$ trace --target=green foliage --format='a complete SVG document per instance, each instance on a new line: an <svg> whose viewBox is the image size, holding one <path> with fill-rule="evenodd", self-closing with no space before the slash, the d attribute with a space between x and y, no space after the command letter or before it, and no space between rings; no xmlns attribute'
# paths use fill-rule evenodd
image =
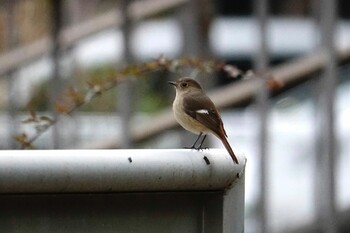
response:
<svg viewBox="0 0 350 233"><path fill-rule="evenodd" d="M137 81L137 87L136 89L137 95L136 110L142 112L155 112L160 110L165 107L169 104L168 99L167 90L169 90L169 86L166 81L163 80L167 77L167 74L163 72L158 72L160 73L155 73L149 74L145 76L141 79Z"/></svg>
<svg viewBox="0 0 350 233"><path fill-rule="evenodd" d="M26 107L24 107L28 110L32 110L34 109L37 111L47 111L49 108L49 94L48 89L49 91L48 84L49 84L48 81L45 81L35 87L34 90L33 94Z"/></svg>

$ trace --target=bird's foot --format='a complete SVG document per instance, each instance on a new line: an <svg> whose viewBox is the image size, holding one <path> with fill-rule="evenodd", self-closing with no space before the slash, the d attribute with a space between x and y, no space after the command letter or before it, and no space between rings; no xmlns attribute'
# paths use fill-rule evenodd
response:
<svg viewBox="0 0 350 233"><path fill-rule="evenodd" d="M209 149L209 147L207 147L203 148L202 145L200 145L197 147L195 147L195 145L190 146L192 147L183 147L186 149L190 149L194 150L201 151ZM204 156L203 158L207 165L210 165L210 162L208 158L206 157L208 156Z"/></svg>
<svg viewBox="0 0 350 233"><path fill-rule="evenodd" d="M199 149L194 146L189 146L191 147L184 147L184 149L188 149L197 150Z"/></svg>
<svg viewBox="0 0 350 233"><path fill-rule="evenodd" d="M209 147L204 147L200 146L195 149L199 151L200 149L200 151L209 150Z"/></svg>
<svg viewBox="0 0 350 233"><path fill-rule="evenodd" d="M194 150L201 151L209 149L209 147L206 147L204 148L200 146L196 147L194 146L190 146L192 147L184 147L184 149L190 149Z"/></svg>

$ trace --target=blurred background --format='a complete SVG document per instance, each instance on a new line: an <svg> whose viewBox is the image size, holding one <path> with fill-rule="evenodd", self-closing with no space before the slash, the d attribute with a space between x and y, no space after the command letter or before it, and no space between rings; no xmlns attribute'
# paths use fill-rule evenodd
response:
<svg viewBox="0 0 350 233"><path fill-rule="evenodd" d="M35 109L36 113L55 117L54 103L61 97L68 86L84 87L89 80L102 80L128 64L137 64L164 56L171 59L187 56L205 59L217 59L236 66L243 71L253 70L261 74L269 73L285 81L282 88L272 92L265 88L264 82L259 80L250 84L248 80L231 79L221 72L210 75L202 73L198 70L185 69L175 72L160 71L138 77L130 77L130 81L104 93L68 116L60 114L58 123L33 142L36 149L146 148L180 148L190 144L196 137L177 126L170 110L176 92L166 82L185 75L199 79L215 100L220 102L222 117L232 146L237 150L244 152L248 160L246 171L246 232L350 232L350 181L349 177L350 155L349 139L350 135L350 2L345 0L253 0L249 1L201 0L140 0L136 1L96 0L0 0L0 149L19 149L21 145L14 139L19 134L36 135L40 126L20 122L28 116L28 109ZM208 147L223 147L217 139L210 137Z"/></svg>

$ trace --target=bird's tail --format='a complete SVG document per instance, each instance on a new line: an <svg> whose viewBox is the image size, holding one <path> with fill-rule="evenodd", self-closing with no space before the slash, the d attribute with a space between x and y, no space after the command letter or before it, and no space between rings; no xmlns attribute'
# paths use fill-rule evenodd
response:
<svg viewBox="0 0 350 233"><path fill-rule="evenodd" d="M227 139L223 134L220 138L226 149L232 158L235 163L238 164L239 164L238 160L231 147Z"/></svg>

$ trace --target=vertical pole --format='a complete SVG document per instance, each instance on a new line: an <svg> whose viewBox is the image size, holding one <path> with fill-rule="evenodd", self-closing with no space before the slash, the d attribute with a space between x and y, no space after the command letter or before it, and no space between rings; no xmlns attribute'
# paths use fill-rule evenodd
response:
<svg viewBox="0 0 350 233"><path fill-rule="evenodd" d="M8 106L8 140L7 144L8 148L12 149L16 149L16 143L14 139L17 132L17 123L18 125L16 114L15 87L15 78L16 80L15 70L11 70L7 75L8 97L7 108ZM17 1L5 1L7 10L6 25L6 47L9 51L15 46L17 39L15 36L14 28L16 27L14 24L14 6Z"/></svg>
<svg viewBox="0 0 350 233"><path fill-rule="evenodd" d="M203 58L207 57L211 57L210 45L209 40L209 31L210 23L212 19L214 12L214 7L212 1L206 0L190 0L180 8L180 17L179 21L181 22L183 34L183 44L182 53L184 56L199 57ZM199 77L192 77L194 78L198 78L202 85L206 87L210 86L213 83L211 78L209 80L203 72ZM185 74L190 76L191 74Z"/></svg>
<svg viewBox="0 0 350 233"><path fill-rule="evenodd" d="M50 87L50 98L51 106L50 106L52 113L56 118L57 114L54 107L55 103L58 99L60 92L62 88L62 83L60 75L60 55L59 34L62 27L62 0L51 0L50 5L51 3L51 23L52 49L53 70L52 74L52 78ZM52 146L54 150L60 148L60 135L59 128L58 124L54 124L52 128Z"/></svg>
<svg viewBox="0 0 350 233"><path fill-rule="evenodd" d="M257 207L257 214L258 232L265 233L269 232L268 221L268 197L267 193L268 179L267 175L269 157L268 159L268 147L267 143L268 133L268 108L269 110L268 91L265 82L265 77L264 73L267 69L268 63L269 62L268 55L267 33L268 13L268 0L255 0L254 5L254 11L257 22L258 30L259 45L257 53L254 61L256 70L262 73L260 80L260 89L256 96L259 115L258 148L258 153L260 157L259 176L259 191Z"/></svg>
<svg viewBox="0 0 350 233"><path fill-rule="evenodd" d="M254 5L254 12L257 24L258 38L258 46L257 51L254 62L255 68L259 70L264 72L267 69L269 61L268 54L267 31L268 21L268 0L255 0Z"/></svg>
<svg viewBox="0 0 350 233"><path fill-rule="evenodd" d="M320 93L318 97L317 110L316 109L317 117L316 153L315 162L315 197L316 215L318 223L320 227L320 232L329 233L337 233L336 212L335 187L335 174L336 140L334 125L335 114L334 111L334 101L337 82L336 61L335 57L334 38L336 23L337 0L320 0L320 6L321 40L321 44L324 51L324 55L326 59L325 68L319 82Z"/></svg>
<svg viewBox="0 0 350 233"><path fill-rule="evenodd" d="M121 118L121 122L122 142L121 144L122 148L132 148L132 141L130 133L131 119L132 115L132 111L134 103L133 98L133 86L131 80L127 80L119 84L118 89L118 103L119 113ZM121 0L121 10L123 21L122 31L124 39L124 56L123 61L124 59L125 64L129 64L132 62L133 58L131 50L131 35L132 23L129 16L128 11L128 6L131 1L125 0ZM129 79L132 77L128 77Z"/></svg>
<svg viewBox="0 0 350 233"><path fill-rule="evenodd" d="M205 0L189 0L181 9L180 20L181 20L183 32L183 39L184 43L183 48L183 53L188 56L197 56L204 57L210 55L209 46L208 34L208 30L210 18L211 8L212 8L211 3Z"/></svg>

